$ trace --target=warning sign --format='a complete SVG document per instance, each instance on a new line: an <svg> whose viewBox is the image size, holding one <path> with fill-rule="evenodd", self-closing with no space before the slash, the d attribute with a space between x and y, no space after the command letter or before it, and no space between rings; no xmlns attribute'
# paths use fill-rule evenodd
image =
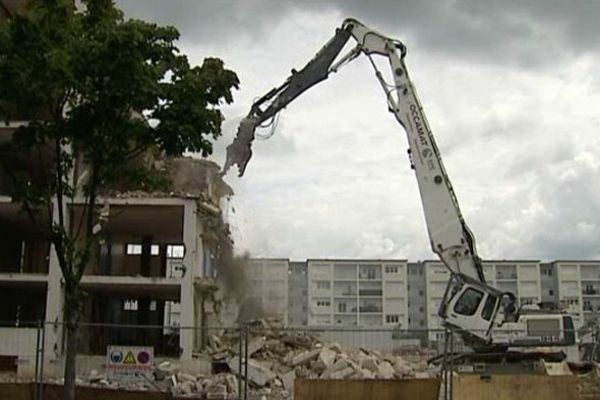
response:
<svg viewBox="0 0 600 400"><path fill-rule="evenodd" d="M131 346L107 346L107 377L109 380L132 381L145 381L148 379L153 379L153 371L154 351L153 347Z"/></svg>

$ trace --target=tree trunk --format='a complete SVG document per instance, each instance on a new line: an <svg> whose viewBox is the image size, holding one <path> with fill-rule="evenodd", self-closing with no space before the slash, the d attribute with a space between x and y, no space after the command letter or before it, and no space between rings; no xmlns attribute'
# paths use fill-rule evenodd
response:
<svg viewBox="0 0 600 400"><path fill-rule="evenodd" d="M64 389L63 400L76 400L75 392L76 386L76 362L77 346L78 342L77 338L78 332L78 306L72 293L65 293L65 302L64 315L66 339L65 361L64 372ZM67 286L66 290L69 290Z"/></svg>

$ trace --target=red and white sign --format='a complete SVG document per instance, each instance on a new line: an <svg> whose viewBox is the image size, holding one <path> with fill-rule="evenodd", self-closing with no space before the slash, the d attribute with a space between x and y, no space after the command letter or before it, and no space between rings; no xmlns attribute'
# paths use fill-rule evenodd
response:
<svg viewBox="0 0 600 400"><path fill-rule="evenodd" d="M107 377L109 380L126 381L144 381L153 379L154 349L152 347L132 346L107 346Z"/></svg>

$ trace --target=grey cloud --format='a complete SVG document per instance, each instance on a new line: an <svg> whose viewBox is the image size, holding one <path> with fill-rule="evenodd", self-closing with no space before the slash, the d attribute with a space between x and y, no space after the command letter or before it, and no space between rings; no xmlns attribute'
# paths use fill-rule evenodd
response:
<svg viewBox="0 0 600 400"><path fill-rule="evenodd" d="M447 0L404 1L390 0L369 1L357 0L303 1L243 0L202 1L184 0L116 0L128 15L177 26L183 34L182 42L216 42L225 44L243 37L250 37L257 40L271 32L273 27L281 23L291 10L302 10L317 14L326 11L336 11L341 15L353 16L384 33L406 40L411 48L436 52L457 59L466 59L495 64L511 64L526 67L556 66L566 62L569 57L582 52L597 52L600 43L596 40L597 22L600 16L600 2L588 1L573 2L557 1L496 1L469 0L465 1ZM339 21L332 21L332 34Z"/></svg>
<svg viewBox="0 0 600 400"><path fill-rule="evenodd" d="M257 37L262 33L267 33L270 24L276 24L285 13L294 8L293 1L225 0L216 1L210 0L116 0L117 5L125 12L126 16L144 19L166 25L175 25L182 34L182 41L209 43L213 42L226 43L231 40L235 40L243 35L249 35Z"/></svg>
<svg viewBox="0 0 600 400"><path fill-rule="evenodd" d="M600 188L600 170L572 159L567 163L531 163L538 166L531 170L532 174L528 179L522 179L518 189L509 196L502 196L497 193L489 194L483 202L482 209L470 216L474 230L485 233L478 237L491 254L498 258L541 258L546 260L559 259L587 259L600 257L600 204L597 199Z"/></svg>

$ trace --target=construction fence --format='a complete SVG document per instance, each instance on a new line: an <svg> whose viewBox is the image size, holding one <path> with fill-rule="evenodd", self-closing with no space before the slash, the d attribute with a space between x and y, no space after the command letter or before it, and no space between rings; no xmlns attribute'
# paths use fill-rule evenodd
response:
<svg viewBox="0 0 600 400"><path fill-rule="evenodd" d="M313 399L319 398L318 393L343 392L350 389L339 386L339 381L388 381L384 383L370 383L396 399L401 392L428 398L429 393L440 390L442 398L450 399L453 389L452 359L446 356L469 351L456 334L445 330L406 330L390 327L284 327L276 321L260 320L239 326L197 328L112 324L81 324L78 332L77 381L80 388L117 389L163 393L167 398L192 397L211 399L287 399L293 397L295 391ZM51 390L56 385L61 385L64 367L64 342L54 343L52 338L61 337L62 324L37 322L0 327L0 383L28 382L33 385L33 400L43 399L44 390ZM181 335L191 336L195 344L193 354L184 354L180 344ZM361 386L349 391L355 393L376 389ZM322 392L323 384L327 384L327 390ZM389 381L405 382L392 385Z"/></svg>

